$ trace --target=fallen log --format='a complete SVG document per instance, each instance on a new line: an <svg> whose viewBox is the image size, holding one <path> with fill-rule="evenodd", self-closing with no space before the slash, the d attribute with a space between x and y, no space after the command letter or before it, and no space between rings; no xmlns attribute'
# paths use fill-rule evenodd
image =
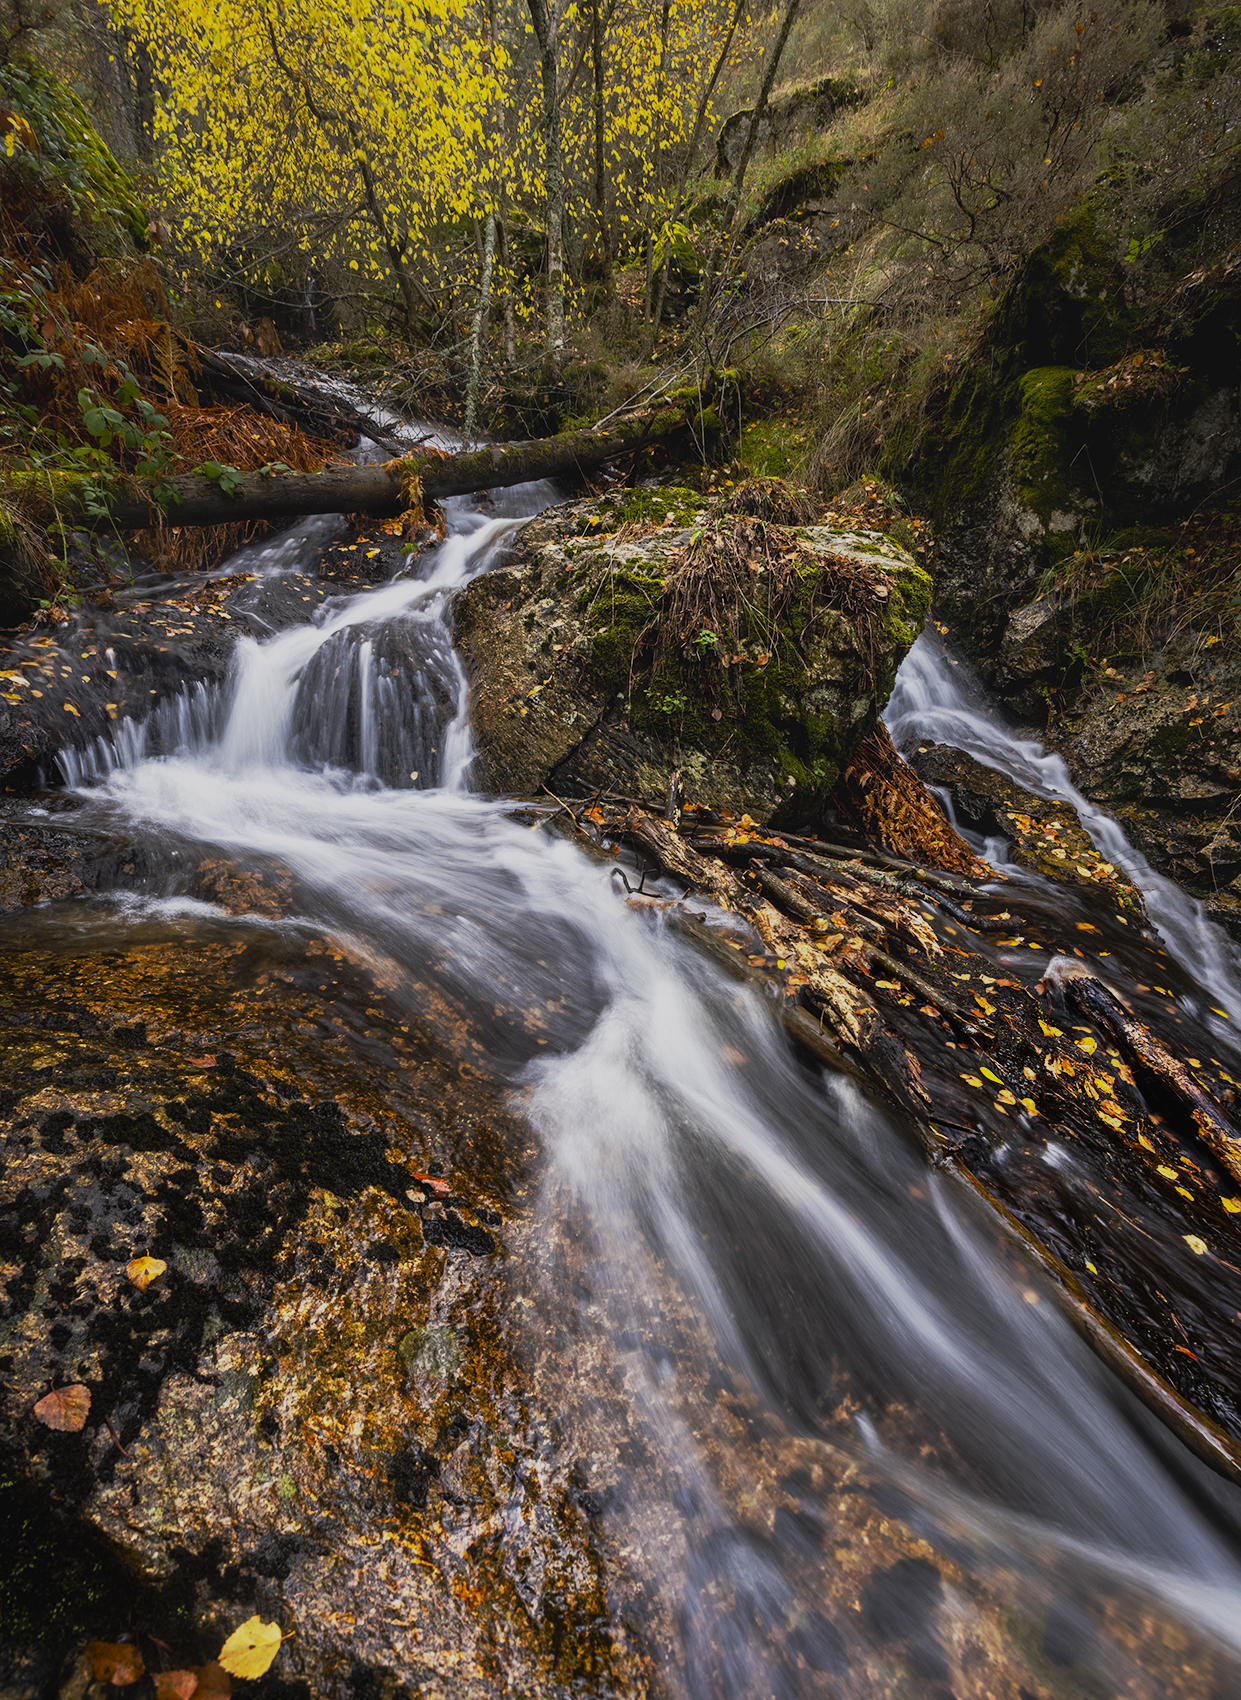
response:
<svg viewBox="0 0 1241 1700"><path fill-rule="evenodd" d="M496 444L453 456L423 450L381 465L337 466L312 474L256 472L240 475L226 494L222 480L191 472L164 481L158 501L152 488L130 483L117 492L106 519L73 519L83 529L137 530L164 524L176 527L226 524L239 521L287 519L311 514L364 512L377 518L399 516L423 498L437 499L578 473L639 450L667 437L684 424L681 411L669 408L618 420L605 431L581 430L531 442Z"/></svg>
<svg viewBox="0 0 1241 1700"><path fill-rule="evenodd" d="M363 435L398 455L402 445L390 435L390 430L340 396L308 383L277 377L246 359L206 349L196 344L190 348L200 389L244 404L280 422L296 425L311 435L326 439L345 438L352 447Z"/></svg>

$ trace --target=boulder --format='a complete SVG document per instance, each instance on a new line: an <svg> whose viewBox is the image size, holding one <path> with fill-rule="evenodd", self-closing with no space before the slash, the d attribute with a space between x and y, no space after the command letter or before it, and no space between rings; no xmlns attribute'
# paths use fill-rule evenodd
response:
<svg viewBox="0 0 1241 1700"><path fill-rule="evenodd" d="M455 631L471 682L478 786L502 793L663 797L677 768L687 797L708 805L738 808L766 820L786 801L800 808L834 783L849 752L878 719L904 655L923 626L931 581L911 555L883 535L804 525L788 527L716 508L691 489L634 490L550 510L527 526L509 564L474 581L456 601Z"/></svg>
<svg viewBox="0 0 1241 1700"><path fill-rule="evenodd" d="M1088 202L1026 265L991 322L984 357L962 362L923 419L884 447L884 469L936 523L936 612L970 654L986 683L1028 713L1048 675L1065 675L1051 601L1037 617L1029 611L1052 585L1074 585L1075 560L1183 517L1241 476L1241 366L1238 361L1241 291L1234 267L1196 268L1187 243L1180 281L1170 252L1169 286L1157 307L1134 298L1130 269Z"/></svg>

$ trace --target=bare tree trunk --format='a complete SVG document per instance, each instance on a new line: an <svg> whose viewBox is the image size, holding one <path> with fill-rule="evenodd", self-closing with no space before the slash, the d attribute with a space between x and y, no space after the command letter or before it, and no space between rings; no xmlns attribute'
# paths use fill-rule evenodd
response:
<svg viewBox="0 0 1241 1700"><path fill-rule="evenodd" d="M658 109L663 97L666 79L668 32L671 0L663 0L660 35L660 58L656 94L656 124L659 125ZM653 263L654 235L648 230L646 242L644 299L643 309L644 316L649 322L653 304ZM655 188L658 192L660 151L657 145L654 154Z"/></svg>
<svg viewBox="0 0 1241 1700"><path fill-rule="evenodd" d="M702 129L710 102L721 74L737 28L750 0L737 0L729 27L707 84L700 99L686 154L677 182L672 215L673 222L677 219L682 208L686 186L695 162ZM666 251L660 271L658 287L652 319L650 350L654 348L660 328L670 260L670 251Z"/></svg>
<svg viewBox="0 0 1241 1700"><path fill-rule="evenodd" d="M150 163L154 157L156 94L150 52L142 42L136 42L133 47L135 75L136 139L139 157L145 163Z"/></svg>
<svg viewBox="0 0 1241 1700"><path fill-rule="evenodd" d="M604 160L604 123L605 119L603 35L599 0L591 0L591 44L593 79L592 99L593 113L594 177L594 196L598 236L604 272L605 291L610 325L615 291L611 230L607 214Z"/></svg>
<svg viewBox="0 0 1241 1700"><path fill-rule="evenodd" d="M472 324L470 364L465 415L464 432L467 443L472 442L475 430L482 364L482 356L490 310L493 266L495 249L496 217L493 210L487 214L484 227L483 246L478 303Z"/></svg>
<svg viewBox="0 0 1241 1700"><path fill-rule="evenodd" d="M731 199L734 210L738 208L744 181L757 139L762 120L765 114L780 62L800 6L800 0L789 0L780 30L769 54L757 100L747 130L746 139L734 178Z"/></svg>
<svg viewBox="0 0 1241 1700"><path fill-rule="evenodd" d="M505 361L511 367L516 363L516 325L514 305L515 278L508 236L507 203L506 198L502 206L502 216L500 233L502 255L505 277L504 307L505 345Z"/></svg>
<svg viewBox="0 0 1241 1700"><path fill-rule="evenodd" d="M788 0L779 32L769 51L757 100L751 116L743 149L734 177L726 212L724 227L728 234L728 246L723 263L725 267L731 258L741 231L742 188L783 53L800 6L800 0ZM699 328L704 324L710 308L712 287L724 231L713 246L704 278L697 322Z"/></svg>
<svg viewBox="0 0 1241 1700"><path fill-rule="evenodd" d="M564 219L565 207L562 125L559 96L559 19L556 0L527 0L540 54L544 109L548 292L546 342L548 366L557 378L562 372L565 354Z"/></svg>

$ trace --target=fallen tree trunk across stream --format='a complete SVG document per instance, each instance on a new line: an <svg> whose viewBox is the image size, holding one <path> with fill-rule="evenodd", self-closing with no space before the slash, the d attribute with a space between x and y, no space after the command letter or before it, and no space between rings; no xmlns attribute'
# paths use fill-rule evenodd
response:
<svg viewBox="0 0 1241 1700"><path fill-rule="evenodd" d="M564 476L593 469L615 458L643 450L685 425L679 409L668 408L629 416L602 430L581 430L534 441L491 445L454 455L424 449L383 464L337 466L318 473L251 473L240 475L227 494L221 480L198 473L181 474L165 482L172 496L158 502L153 490L129 483L113 502L107 520L81 521L83 528L110 525L120 531L146 529L163 523L178 527L215 525L254 520L279 520L320 513L363 512L378 518L398 516L425 499L437 499Z"/></svg>

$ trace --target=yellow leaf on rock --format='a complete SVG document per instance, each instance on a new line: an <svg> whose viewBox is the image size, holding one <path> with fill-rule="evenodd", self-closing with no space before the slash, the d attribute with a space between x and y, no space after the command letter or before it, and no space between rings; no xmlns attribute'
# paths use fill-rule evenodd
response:
<svg viewBox="0 0 1241 1700"><path fill-rule="evenodd" d="M264 1674L273 1662L283 1637L278 1624L264 1624L256 1614L231 1634L220 1651L218 1662L229 1674L245 1679L254 1679Z"/></svg>
<svg viewBox="0 0 1241 1700"><path fill-rule="evenodd" d="M1196 1255L1204 1255L1208 1250L1208 1245L1199 1235L1189 1234L1182 1236L1185 1242Z"/></svg>
<svg viewBox="0 0 1241 1700"><path fill-rule="evenodd" d="M1039 1018L1039 1025L1044 1035L1051 1037L1058 1037L1063 1035L1063 1030L1049 1024Z"/></svg>
<svg viewBox="0 0 1241 1700"><path fill-rule="evenodd" d="M1235 1198L1222 1198L1221 1202L1225 1211L1230 1214L1236 1214L1241 1213L1241 1199Z"/></svg>
<svg viewBox="0 0 1241 1700"><path fill-rule="evenodd" d="M161 1275L166 1271L167 1262L147 1255L131 1259L127 1267L126 1272L129 1280L143 1292Z"/></svg>
<svg viewBox="0 0 1241 1700"><path fill-rule="evenodd" d="M979 1070L983 1077L1001 1086L1004 1084L1002 1078L986 1067L982 1066Z"/></svg>
<svg viewBox="0 0 1241 1700"><path fill-rule="evenodd" d="M965 1073L962 1073L960 1077L973 1087L981 1089L983 1082L978 1076Z"/></svg>
<svg viewBox="0 0 1241 1700"><path fill-rule="evenodd" d="M1020 1100L1021 1104L1032 1114L1037 1114L1037 1109L1035 1101L1030 1097L1026 1096Z"/></svg>
<svg viewBox="0 0 1241 1700"><path fill-rule="evenodd" d="M1076 1046L1086 1054L1091 1056L1097 1049L1097 1041L1092 1037L1088 1036L1075 1041Z"/></svg>
<svg viewBox="0 0 1241 1700"><path fill-rule="evenodd" d="M1158 1166L1158 1173L1168 1179L1175 1180L1178 1178L1178 1172L1175 1168L1162 1164Z"/></svg>

